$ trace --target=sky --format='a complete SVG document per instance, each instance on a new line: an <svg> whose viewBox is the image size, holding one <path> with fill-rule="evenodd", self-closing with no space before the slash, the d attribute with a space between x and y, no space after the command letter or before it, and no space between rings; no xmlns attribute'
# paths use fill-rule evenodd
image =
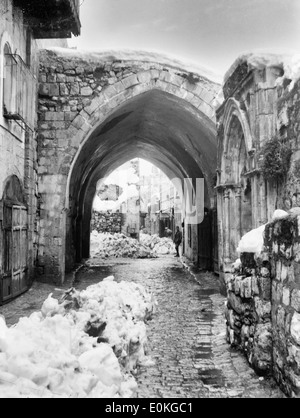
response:
<svg viewBox="0 0 300 418"><path fill-rule="evenodd" d="M159 52L206 67L223 76L235 60L242 53L258 49L288 52L300 52L300 0L82 0L81 11L82 33L80 37L70 41L70 46L86 50L142 50Z"/></svg>

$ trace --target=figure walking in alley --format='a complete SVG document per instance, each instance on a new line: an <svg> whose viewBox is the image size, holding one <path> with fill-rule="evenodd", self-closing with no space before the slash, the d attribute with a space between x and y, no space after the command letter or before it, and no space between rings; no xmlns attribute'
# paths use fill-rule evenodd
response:
<svg viewBox="0 0 300 418"><path fill-rule="evenodd" d="M179 227L177 225L174 241L177 254L175 256L176 258L180 257L179 248L182 242L182 232L181 232Z"/></svg>

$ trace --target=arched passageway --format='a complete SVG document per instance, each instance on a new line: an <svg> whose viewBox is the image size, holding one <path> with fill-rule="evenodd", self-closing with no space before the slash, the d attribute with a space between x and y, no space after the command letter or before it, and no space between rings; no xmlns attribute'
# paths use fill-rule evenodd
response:
<svg viewBox="0 0 300 418"><path fill-rule="evenodd" d="M81 258L89 257L89 250L90 220L92 204L97 182L122 164L136 157L143 158L151 162L164 171L170 179L199 178L205 178L205 206L210 207L213 194L211 183L216 162L216 145L214 136L209 131L211 121L196 112L184 101L158 90L153 91L142 94L121 106L106 120L95 129L82 148L72 171L69 194L70 198L71 224L67 227L73 230L68 236L67 248L73 248L78 262ZM74 253L67 253L72 265ZM198 142L199 146L195 147Z"/></svg>
<svg viewBox="0 0 300 418"><path fill-rule="evenodd" d="M217 145L214 106L214 99L219 94L220 86L202 77L194 77L175 68L153 64L122 62L105 64L85 62L81 59L57 57L54 53L47 53L42 66L48 80L56 67L65 74L53 77L59 89L63 106L53 111L45 111L46 107L53 106L53 102L47 98L53 85L49 83L40 85L41 108L40 135L40 173L39 190L41 197L41 233L45 238L43 244L39 246L40 252L38 263L42 264L45 275L50 276L56 281L63 281L64 271L73 267L75 262L89 256L90 224L92 205L97 182L124 163L134 158L142 158L156 165L171 179L204 178L205 190L205 205L208 209L214 206L214 187L213 180L217 164ZM185 225L186 235L185 254L197 263L199 250L198 225ZM67 91L71 95L66 99ZM72 83L66 83L70 78Z"/></svg>

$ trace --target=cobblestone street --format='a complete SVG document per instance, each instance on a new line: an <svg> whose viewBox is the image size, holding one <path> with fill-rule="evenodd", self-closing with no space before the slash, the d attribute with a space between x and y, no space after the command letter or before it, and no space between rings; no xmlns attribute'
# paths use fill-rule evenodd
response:
<svg viewBox="0 0 300 418"><path fill-rule="evenodd" d="M231 349L226 342L224 316L225 298L219 294L217 279L211 274L192 275L179 261L169 257L153 260L108 260L100 265L97 260L92 260L89 268L83 268L77 276L75 285L80 291L109 275L114 275L117 281L135 281L145 286L152 292L158 303L157 311L152 321L148 324L149 354L155 362L154 366L143 368L139 371L137 378L139 385L138 398L182 398L231 397L235 398L246 397L283 397L273 381L260 381L241 354ZM34 311L40 309L43 301L51 291L58 298L68 286L73 285L70 277L63 289L53 289L50 285L36 284L29 293L0 309L0 314L4 315L10 325L18 321L19 317L29 315Z"/></svg>

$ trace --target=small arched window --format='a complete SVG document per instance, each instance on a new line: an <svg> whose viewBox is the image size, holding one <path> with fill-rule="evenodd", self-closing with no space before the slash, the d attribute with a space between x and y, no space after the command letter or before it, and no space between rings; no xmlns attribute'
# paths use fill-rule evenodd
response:
<svg viewBox="0 0 300 418"><path fill-rule="evenodd" d="M11 50L7 43L4 48L4 59L3 78L4 76L3 85L3 114L6 115L13 112L13 79L14 65L14 61L12 57Z"/></svg>

